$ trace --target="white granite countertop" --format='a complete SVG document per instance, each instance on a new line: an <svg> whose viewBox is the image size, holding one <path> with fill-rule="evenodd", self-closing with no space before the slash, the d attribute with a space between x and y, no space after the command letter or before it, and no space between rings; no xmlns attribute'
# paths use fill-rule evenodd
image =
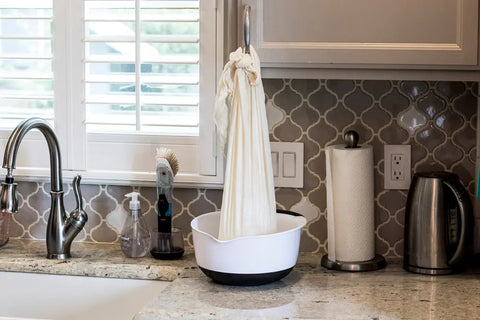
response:
<svg viewBox="0 0 480 320"><path fill-rule="evenodd" d="M480 319L480 274L472 271L457 275L441 276L427 276L408 273L401 268L399 260L388 264L387 268L375 272L355 273L328 271L320 266L320 254L301 253L297 265L287 277L274 283L256 287L235 287L216 284L206 277L196 266L193 253L189 250L180 261L159 261L151 258L125 259L117 245L103 245L84 243L73 243L72 252L75 258L62 262L44 259L45 242L12 240L8 245L0 249L0 270L115 277L170 280L171 284L136 315L135 320L166 319L389 319Z"/></svg>
<svg viewBox="0 0 480 320"><path fill-rule="evenodd" d="M73 242L71 249L72 258L64 260L50 260L46 258L46 241L38 241L11 239L6 245L0 248L0 271L11 271L86 276L133 279L158 280L172 281L176 279L183 269L191 266L195 266L194 253L188 253L183 260L166 261L156 260L150 257L138 258L134 259L124 257L119 244L110 244L79 242Z"/></svg>

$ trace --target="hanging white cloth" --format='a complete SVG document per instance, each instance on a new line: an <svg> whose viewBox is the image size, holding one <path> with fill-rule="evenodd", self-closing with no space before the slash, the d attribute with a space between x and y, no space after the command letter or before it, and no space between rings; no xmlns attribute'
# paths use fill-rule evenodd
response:
<svg viewBox="0 0 480 320"><path fill-rule="evenodd" d="M237 237L272 233L276 231L276 207L270 145L265 103L265 96L261 80L259 60L254 48L250 45L250 54L244 54L242 47L230 54L230 60L225 66L221 77L217 93L215 109L215 119L223 151L228 138L226 167L219 233L219 240L229 240Z"/></svg>

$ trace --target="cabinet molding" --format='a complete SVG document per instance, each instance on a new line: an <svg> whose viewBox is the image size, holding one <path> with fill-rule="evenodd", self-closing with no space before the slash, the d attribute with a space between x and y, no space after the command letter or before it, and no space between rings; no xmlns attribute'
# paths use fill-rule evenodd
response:
<svg viewBox="0 0 480 320"><path fill-rule="evenodd" d="M259 54L263 67L277 67L280 63L284 67L292 67L296 65L337 65L356 66L362 68L366 65L407 65L413 68L424 66L478 66L478 0L361 0L357 1L337 0L304 0L300 1L282 0L241 0L240 5L251 5L251 41Z"/></svg>

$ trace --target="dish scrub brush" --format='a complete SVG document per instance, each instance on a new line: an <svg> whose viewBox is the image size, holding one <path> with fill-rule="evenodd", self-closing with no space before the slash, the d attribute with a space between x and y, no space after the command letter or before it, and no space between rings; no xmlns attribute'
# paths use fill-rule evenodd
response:
<svg viewBox="0 0 480 320"><path fill-rule="evenodd" d="M183 237L179 229L172 229L172 197L174 178L179 169L179 164L176 156L174 152L167 148L157 148L156 163L156 183L158 199L157 200L157 219L158 229L153 231L153 236L151 253L154 258L161 259L176 259L181 257L184 251L183 246Z"/></svg>

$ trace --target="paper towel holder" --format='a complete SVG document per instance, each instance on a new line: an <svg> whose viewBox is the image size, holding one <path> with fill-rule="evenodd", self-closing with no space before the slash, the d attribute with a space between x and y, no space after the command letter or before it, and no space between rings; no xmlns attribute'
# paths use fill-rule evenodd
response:
<svg viewBox="0 0 480 320"><path fill-rule="evenodd" d="M344 141L346 145L345 148L358 148L358 146L359 136L357 132L353 130L348 130L344 135Z"/></svg>
<svg viewBox="0 0 480 320"><path fill-rule="evenodd" d="M333 261L328 258L328 254L325 254L321 260L321 265L328 269L335 270L356 272L373 271L384 268L386 265L386 261L384 257L379 254L375 254L374 258L370 260L364 261L354 261L350 262L342 261ZM359 134L355 131L349 129L344 135L345 148L358 148Z"/></svg>
<svg viewBox="0 0 480 320"><path fill-rule="evenodd" d="M377 254L375 256L372 260L364 261L347 262L339 261L333 261L328 258L328 254L325 254L321 260L321 265L328 269L335 270L356 272L358 271L362 272L367 271L373 271L381 269L386 266L386 262L385 258L381 255Z"/></svg>

